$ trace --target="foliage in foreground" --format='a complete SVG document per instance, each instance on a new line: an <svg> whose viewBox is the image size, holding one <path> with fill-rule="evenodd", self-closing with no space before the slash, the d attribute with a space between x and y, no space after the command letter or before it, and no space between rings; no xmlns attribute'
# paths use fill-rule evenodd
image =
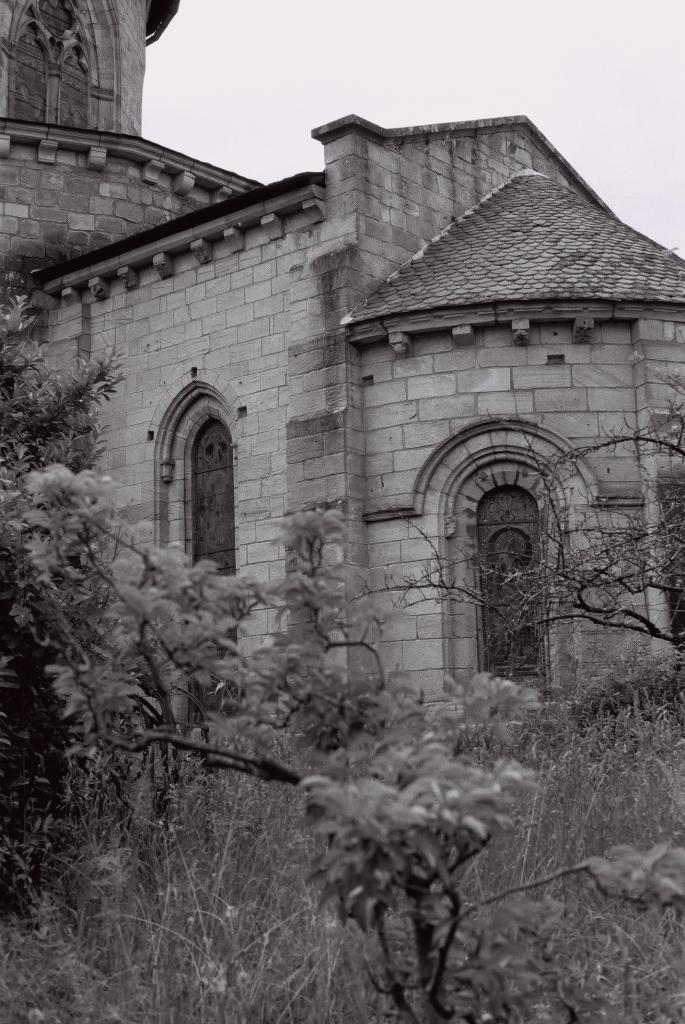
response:
<svg viewBox="0 0 685 1024"><path fill-rule="evenodd" d="M373 642L378 624L371 607L347 604L348 582L342 567L342 520L331 511L296 515L290 522L288 542L298 564L281 581L267 584L222 576L211 563L190 564L180 550L141 548L113 513L112 485L89 472L96 434L93 413L115 383L110 366L84 367L71 378L53 374L25 337L22 307L5 318L0 408L5 415L0 520L7 563L3 677L11 697L3 703L3 871L15 882L34 883L39 858L27 852L27 809L45 824L51 808L24 798L28 744L19 727L37 721L21 702L41 690L46 709L41 736L53 729L60 768L68 733L79 735L80 757L118 758L98 786L101 807L105 786L120 785L121 851L100 864L106 874L121 876L132 809L126 802L136 761L155 759L156 771L152 805L163 830L158 841L173 858L184 850L174 829L176 801L190 755L201 770L223 769L281 785L300 795L317 844L313 872L343 928L359 927L372 944L371 979L377 994L406 1023L515 1021L544 1000L553 1012L577 1019L577 1001L561 983L564 967L549 951L562 907L538 892L583 875L603 894L629 900L634 906L679 912L685 903L685 852L662 844L644 854L624 845L606 859L602 850L478 896L468 880L486 852L501 847L513 827L514 813L536 791L532 773L510 758L473 753L477 730L525 715L534 695L507 681L483 675L465 692L455 690L442 704L429 707L384 671ZM227 713L211 719L212 740L190 736L178 711L212 690ZM252 615L275 608L283 625L273 642L247 655L235 642L236 630L248 631ZM228 984L226 963L204 952L204 959L187 961L216 995ZM277 755L282 734L298 739L302 752L295 761ZM192 951L188 919L172 929L180 946ZM28 782L45 784L43 755ZM160 847L152 843L148 869L155 878ZM7 842L6 822L17 829L23 846ZM56 699L44 683L50 661ZM134 978L139 946L135 946L128 967ZM79 918L90 929L93 913Z"/></svg>
<svg viewBox="0 0 685 1024"><path fill-rule="evenodd" d="M51 626L46 620L55 610L44 603L27 553L26 513L30 503L25 484L30 472L59 461L75 473L93 464L96 457L98 436L95 412L100 402L109 398L117 379L111 361L79 365L66 372L48 368L43 348L30 340L31 319L24 301L0 308L0 841L0 908L26 887L37 883L44 854L54 839L53 818L59 815L69 730L45 667L56 657L49 640ZM78 623L79 609L67 599L58 613Z"/></svg>
<svg viewBox="0 0 685 1024"><path fill-rule="evenodd" d="M302 790L309 820L322 845L313 873L342 923L350 919L377 945L372 982L405 1022L513 1020L542 997L556 1001L556 1012L574 1013L547 944L564 907L537 894L562 878L585 875L600 892L646 907L682 909L685 904L685 851L660 844L644 855L624 844L609 857L593 856L475 900L464 886L465 871L512 828L513 812L535 786L532 773L511 759L470 755L474 730L491 721L507 723L534 705L534 694L505 680L484 676L438 705L428 706L384 671L373 642L373 609L347 605L340 516L330 511L293 515L287 539L298 563L281 581L266 584L219 575L211 562L191 565L180 550L141 548L115 518L108 482L55 466L28 478L34 502L26 517L30 558L44 601L54 603L55 686L68 712L82 724L84 746L133 754L161 750L167 766L155 806L166 817L177 780L180 753L196 752L205 766L232 770ZM177 698L211 689L227 702L231 714L213 716L213 742L189 737L177 719ZM263 607L280 610L283 628L270 644L246 656L236 645L235 632ZM86 606L88 638L57 612L66 580L72 592L100 595ZM301 739L308 763L291 764L274 754L274 743L284 731Z"/></svg>
<svg viewBox="0 0 685 1024"><path fill-rule="evenodd" d="M375 1024L397 1020L368 978L382 967L370 937L362 939L356 925L318 907L317 894L306 881L322 848L302 825L303 793L240 776L207 773L190 765L173 795L166 827L149 817L148 770L128 795L137 796L130 820L122 823L119 800L92 786L100 771L99 754L87 776L78 771L72 781L72 804L80 804L78 848L58 859L51 886L27 920L0 922L0 1024L45 1020L55 1024L90 1024L95 1020L121 1024L166 1024L197 1020L207 1024ZM685 801L672 754L683 732L677 720L644 718L635 713L597 723L596 732L575 733L564 707L540 709L506 739L509 753L533 760L542 781L522 804L516 827L472 862L463 880L464 896L473 901L546 874L626 840L641 846L670 838L685 840ZM574 1006L579 1024L674 1024L685 1020L683 923L673 912L645 911L602 895L573 876L556 881L550 893L564 904L564 912L549 931L547 951L557 968L564 998ZM543 992L522 1018L529 1024L569 1020ZM503 741L488 734L481 737L482 756ZM281 760L293 764L298 754L280 749ZM611 728L615 743L603 743L604 728Z"/></svg>

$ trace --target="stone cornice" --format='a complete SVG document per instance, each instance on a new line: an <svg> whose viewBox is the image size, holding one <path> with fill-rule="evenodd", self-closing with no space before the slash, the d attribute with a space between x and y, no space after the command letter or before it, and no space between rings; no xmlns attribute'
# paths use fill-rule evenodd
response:
<svg viewBox="0 0 685 1024"><path fill-rule="evenodd" d="M316 180L269 196L275 187L260 189L231 201L198 211L149 231L131 237L63 265L34 272L34 277L44 291L51 295L58 295L68 289L78 291L87 287L92 280L100 279L105 282L115 278L123 279L126 289L137 286L138 270L152 264L162 276L170 276L173 271L173 257L188 251L205 263L213 258L211 247L215 241L224 246L226 255L246 246L245 233L248 229L259 228L270 238L274 237L272 227L274 221L295 214L301 214L301 227L321 221L325 202L325 190ZM305 175L291 180L299 182ZM195 243L207 243L202 247Z"/></svg>
<svg viewBox="0 0 685 1024"><path fill-rule="evenodd" d="M450 330L461 325L484 326L522 320L537 322L589 318L599 321L612 319L632 321L641 318L685 322L685 305L665 303L611 302L590 299L586 300L520 301L412 312L359 323L342 323L346 328L347 340L359 346L389 340L390 336L401 332L410 336L435 331Z"/></svg>
<svg viewBox="0 0 685 1024"><path fill-rule="evenodd" d="M159 173L163 171L175 178L184 172L192 173L196 185L211 191L225 188L238 194L259 186L259 182L203 162L136 136L22 121L6 118L0 118L1 157L10 157L12 144L39 146L46 143L56 144L57 151L77 152L106 151L107 156L126 160L144 167L153 163L159 165Z"/></svg>
<svg viewBox="0 0 685 1024"><path fill-rule="evenodd" d="M553 145L536 125L525 114L495 118L433 124L396 128L384 128L357 115L351 114L313 129L311 133L313 139L325 144L348 134L358 134L381 143L426 142L429 138L438 139L452 138L459 135L493 132L508 128L518 129L526 133L561 166L570 179L598 206L608 213L612 213L609 207Z"/></svg>

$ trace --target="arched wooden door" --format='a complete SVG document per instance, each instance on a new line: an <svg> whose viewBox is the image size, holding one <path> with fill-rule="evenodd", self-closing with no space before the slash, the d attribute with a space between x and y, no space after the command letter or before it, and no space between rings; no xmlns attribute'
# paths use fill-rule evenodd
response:
<svg viewBox="0 0 685 1024"><path fill-rule="evenodd" d="M223 573L236 573L235 520L234 491L233 452L230 434L224 425L217 420L209 420L201 430L194 444L192 456L192 516L193 560L205 558L215 561Z"/></svg>
<svg viewBox="0 0 685 1024"><path fill-rule="evenodd" d="M481 643L483 668L501 675L523 676L538 673L542 668L542 652L539 602L531 590L530 579L526 579L527 572L539 555L539 514L536 501L530 493L518 486L502 486L492 490L481 499L478 508L478 539L482 602L481 619Z"/></svg>

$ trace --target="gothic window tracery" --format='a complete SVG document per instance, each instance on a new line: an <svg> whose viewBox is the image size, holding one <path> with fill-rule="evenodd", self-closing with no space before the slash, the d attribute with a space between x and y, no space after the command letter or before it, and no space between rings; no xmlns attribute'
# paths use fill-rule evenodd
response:
<svg viewBox="0 0 685 1024"><path fill-rule="evenodd" d="M541 668L541 633L538 621L540 617L538 605L526 585L524 574L539 555L539 515L536 501L530 493L518 486L500 486L485 494L479 503L477 515L479 560L482 598L481 629L483 665L486 670L502 675L521 675L537 673Z"/></svg>
<svg viewBox="0 0 685 1024"><path fill-rule="evenodd" d="M216 562L222 572L231 574L236 572L234 489L233 468L233 450L229 432L221 422L211 418L203 427L194 442L192 454L192 531L194 559L207 558Z"/></svg>
<svg viewBox="0 0 685 1024"><path fill-rule="evenodd" d="M33 0L27 6L18 28L13 49L13 74L10 92L10 116L20 119L44 121L82 128L89 123L90 88L90 71L85 31L80 19L76 0Z"/></svg>

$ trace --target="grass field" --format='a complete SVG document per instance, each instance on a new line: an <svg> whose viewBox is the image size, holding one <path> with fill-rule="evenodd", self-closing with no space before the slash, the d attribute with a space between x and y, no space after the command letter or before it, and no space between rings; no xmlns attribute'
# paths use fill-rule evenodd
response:
<svg viewBox="0 0 685 1024"><path fill-rule="evenodd" d="M374 949L352 923L340 924L330 909L319 909L317 892L308 881L316 844L303 825L299 794L245 778L202 774L192 767L177 793L169 827L150 820L144 786L130 824L118 825L116 808L106 800L82 820L75 847L60 859L50 885L29 919L0 922L0 1024L95 1024L370 1024L391 1019L369 980L367 964L373 969ZM506 752L538 769L540 788L522 810L516 831L502 838L473 864L464 885L473 900L533 879L624 841L645 848L662 841L685 846L685 770L680 778L682 728L677 718L631 711L595 722L587 732L572 727L562 706L547 710L514 736ZM550 953L577 1008L577 1020L656 1024L685 1022L685 931L673 913L645 912L604 898L580 878L556 883L552 893L566 908L549 941ZM544 998L530 1020L547 1020ZM591 1002L596 994L607 1002L602 1011Z"/></svg>

